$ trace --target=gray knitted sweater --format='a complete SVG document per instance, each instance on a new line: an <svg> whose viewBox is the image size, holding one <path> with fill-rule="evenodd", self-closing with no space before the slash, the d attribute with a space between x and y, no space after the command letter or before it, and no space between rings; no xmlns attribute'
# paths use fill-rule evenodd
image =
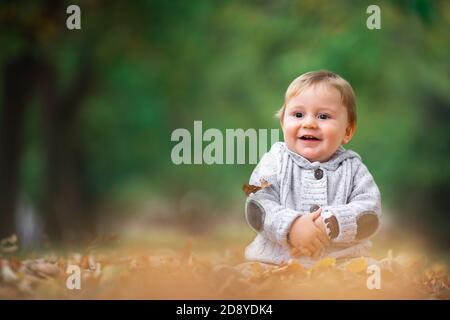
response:
<svg viewBox="0 0 450 320"><path fill-rule="evenodd" d="M309 212L318 206L322 207L322 215L324 219L334 216L338 226L338 234L325 249L319 259L328 256L339 258L348 258L368 255L371 244L367 239L375 234L378 229L381 212L381 200L379 190L372 176L358 154L341 146L327 162L311 162L287 148L284 142L277 142L272 147L262 158L254 170L250 178L250 184L260 186L262 180L269 182L270 186L251 194L246 201L245 211L247 222L257 232L257 236L245 251L245 255L248 260L277 264L285 262L291 259L289 252L291 248L287 241L287 236L293 222L297 217ZM364 226L358 222L362 216L370 216L375 223L370 228L369 232L363 230ZM307 257L300 257L299 262L308 268L317 261Z"/></svg>

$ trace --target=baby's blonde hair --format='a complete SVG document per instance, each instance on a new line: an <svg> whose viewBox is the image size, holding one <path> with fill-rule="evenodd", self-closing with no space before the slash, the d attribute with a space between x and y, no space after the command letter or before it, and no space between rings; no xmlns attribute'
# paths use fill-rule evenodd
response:
<svg viewBox="0 0 450 320"><path fill-rule="evenodd" d="M281 108L276 112L276 117L283 121L286 106L289 100L302 92L306 88L318 84L323 84L330 85L338 90L341 95L343 104L347 109L348 117L350 125L356 125L356 105L354 92L350 84L344 79L335 73L325 70L319 70L305 73L295 79L289 86L286 92L284 102Z"/></svg>

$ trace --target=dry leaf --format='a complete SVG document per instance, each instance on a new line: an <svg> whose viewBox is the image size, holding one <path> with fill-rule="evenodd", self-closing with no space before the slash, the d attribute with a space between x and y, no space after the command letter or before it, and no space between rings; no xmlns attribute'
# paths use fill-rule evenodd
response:
<svg viewBox="0 0 450 320"><path fill-rule="evenodd" d="M12 270L8 264L4 264L0 267L1 269L1 280L6 283L8 284L12 284L17 282L19 279L15 272Z"/></svg>
<svg viewBox="0 0 450 320"><path fill-rule="evenodd" d="M275 265L245 261L242 247L225 248L221 251L213 250L194 253L190 240L180 252L172 250L148 250L136 252L125 249L112 252L93 252L83 256L71 253L60 256L53 254L42 259L21 260L17 258L0 258L0 298L55 298L60 299L77 297L84 299L108 298L112 299L131 298L171 298L169 297L228 299L290 299L317 298L321 299L336 298L385 298L450 299L450 285L447 265L440 263L429 263L425 257L401 254L394 259L391 250L386 259L381 259L378 263L382 271L383 291L375 290L367 290L365 272L370 259L362 257L351 260L344 264L339 264L334 258L328 257L319 261L310 269L305 269L298 259L292 259L280 265ZM65 286L65 270L70 263L82 266L82 285L84 290L70 293Z"/></svg>
<svg viewBox="0 0 450 320"><path fill-rule="evenodd" d="M0 242L0 254L1 252L6 253L12 253L18 250L18 240L16 235L14 234L10 236L10 237L2 239Z"/></svg>
<svg viewBox="0 0 450 320"><path fill-rule="evenodd" d="M250 195L250 194L255 193L260 190L268 187L271 186L271 183L268 183L266 180L262 179L259 181L261 182L261 186L257 186L248 184L244 184L242 188L247 197Z"/></svg>
<svg viewBox="0 0 450 320"><path fill-rule="evenodd" d="M86 255L82 257L79 265L81 269L89 269L89 260L88 255L87 257Z"/></svg>
<svg viewBox="0 0 450 320"><path fill-rule="evenodd" d="M345 270L354 273L366 272L368 265L367 260L363 257L359 257L361 258L357 258L353 259L346 264L345 266Z"/></svg>
<svg viewBox="0 0 450 320"><path fill-rule="evenodd" d="M312 270L320 270L324 268L335 267L336 265L336 259L331 257L327 257L323 259L322 259L315 264L312 268Z"/></svg>
<svg viewBox="0 0 450 320"><path fill-rule="evenodd" d="M299 273L303 273L306 271L304 267L298 262L298 260L291 259L288 261L288 265L289 271L294 272L298 274Z"/></svg>
<svg viewBox="0 0 450 320"><path fill-rule="evenodd" d="M15 259L14 257L9 259L9 264L11 268L14 272L18 272L20 270L21 266L21 261L16 258Z"/></svg>
<svg viewBox="0 0 450 320"><path fill-rule="evenodd" d="M47 262L43 259L39 259L35 260L26 260L21 263L25 266L25 271L29 274L37 276L43 278L49 277L53 277L57 276L60 272L60 270L58 266L58 264L55 264Z"/></svg>

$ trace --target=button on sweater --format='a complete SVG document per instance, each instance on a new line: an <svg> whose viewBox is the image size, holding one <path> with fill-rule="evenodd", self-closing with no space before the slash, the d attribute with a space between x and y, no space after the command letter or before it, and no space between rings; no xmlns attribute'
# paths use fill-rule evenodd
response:
<svg viewBox="0 0 450 320"><path fill-rule="evenodd" d="M312 208L322 207L322 216L324 220L334 216L337 223L338 233L318 259L328 256L339 258L348 258L368 255L371 244L368 240L378 229L381 212L381 199L379 190L372 176L358 154L341 146L327 162L311 162L300 155L288 149L284 142L276 142L261 159L251 175L249 183L260 187L263 180L267 181L270 185L250 195L246 200L245 211L247 222L257 233L256 237L244 252L247 260L278 264L289 261L291 248L288 242L288 234L292 224L297 217L309 213ZM299 262L308 268L317 261L307 257L300 257Z"/></svg>

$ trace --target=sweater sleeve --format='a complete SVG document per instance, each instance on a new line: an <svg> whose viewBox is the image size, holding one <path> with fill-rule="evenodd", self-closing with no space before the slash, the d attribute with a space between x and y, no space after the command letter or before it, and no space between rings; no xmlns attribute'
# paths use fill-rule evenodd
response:
<svg viewBox="0 0 450 320"><path fill-rule="evenodd" d="M381 216L381 199L380 192L372 176L365 165L358 159L358 165L353 178L353 188L347 204L343 205L337 205L325 206L323 212L323 217L335 217L337 222L338 235L332 240L335 242L346 243L367 238L374 235L378 229L379 225L379 220Z"/></svg>
<svg viewBox="0 0 450 320"><path fill-rule="evenodd" d="M254 170L250 178L250 184L258 186L261 186L261 180L267 181L270 185L250 195L246 200L245 213L248 224L257 232L263 236L274 242L284 246L288 246L287 235L294 220L301 215L301 213L285 207L280 204L280 183L278 178L281 159L279 155L280 151L280 145L274 145L269 152L264 155Z"/></svg>

